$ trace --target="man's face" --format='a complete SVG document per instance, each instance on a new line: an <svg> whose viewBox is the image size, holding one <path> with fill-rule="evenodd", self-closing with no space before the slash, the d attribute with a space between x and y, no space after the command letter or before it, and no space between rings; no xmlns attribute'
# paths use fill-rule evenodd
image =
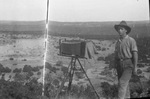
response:
<svg viewBox="0 0 150 99"><path fill-rule="evenodd" d="M126 34L127 30L123 27L119 27L118 30L119 36L122 37L126 36Z"/></svg>

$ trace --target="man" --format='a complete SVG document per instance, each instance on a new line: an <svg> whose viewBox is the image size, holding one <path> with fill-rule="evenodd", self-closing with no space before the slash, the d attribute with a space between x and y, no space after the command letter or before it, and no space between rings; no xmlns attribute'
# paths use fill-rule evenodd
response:
<svg viewBox="0 0 150 99"><path fill-rule="evenodd" d="M125 21L121 21L120 24L114 26L115 29L118 33L119 34L119 38L116 44L115 51L115 67L117 71L118 79L118 99L125 99L130 98L129 81L131 78L132 73L136 74L137 68L138 55L137 51L138 53L136 42L133 38L128 35L130 33L131 29L127 24Z"/></svg>

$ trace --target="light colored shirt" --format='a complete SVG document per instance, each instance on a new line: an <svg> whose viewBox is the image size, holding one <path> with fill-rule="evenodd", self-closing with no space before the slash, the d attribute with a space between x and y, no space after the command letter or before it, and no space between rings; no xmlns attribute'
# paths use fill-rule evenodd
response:
<svg viewBox="0 0 150 99"><path fill-rule="evenodd" d="M119 39L116 44L115 50L115 54L117 59L125 59L132 58L132 52L137 51L138 51L137 47L136 42L132 37L130 37L127 35L123 40Z"/></svg>

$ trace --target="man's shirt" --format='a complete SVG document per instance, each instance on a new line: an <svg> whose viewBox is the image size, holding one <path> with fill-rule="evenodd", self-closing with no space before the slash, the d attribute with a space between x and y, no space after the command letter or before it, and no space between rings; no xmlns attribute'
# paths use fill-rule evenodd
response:
<svg viewBox="0 0 150 99"><path fill-rule="evenodd" d="M115 50L116 58L119 59L127 59L132 58L132 52L137 51L138 51L137 47L136 42L132 37L129 37L128 35L122 40L119 39L116 44Z"/></svg>

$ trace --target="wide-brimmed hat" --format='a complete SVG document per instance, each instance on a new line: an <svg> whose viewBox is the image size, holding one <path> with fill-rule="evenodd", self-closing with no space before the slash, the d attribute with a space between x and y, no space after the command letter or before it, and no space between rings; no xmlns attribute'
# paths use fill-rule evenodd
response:
<svg viewBox="0 0 150 99"><path fill-rule="evenodd" d="M127 24L125 21L121 21L120 24L114 26L114 27L116 30L117 31L118 31L118 27L123 27L127 30L127 34L129 34L131 30L131 29Z"/></svg>

